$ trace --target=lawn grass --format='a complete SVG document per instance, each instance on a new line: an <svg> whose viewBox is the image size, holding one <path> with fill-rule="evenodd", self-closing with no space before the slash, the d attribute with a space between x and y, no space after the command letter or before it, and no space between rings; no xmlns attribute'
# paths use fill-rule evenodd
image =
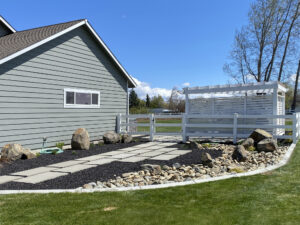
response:
<svg viewBox="0 0 300 225"><path fill-rule="evenodd" d="M177 127L156 127L156 132L172 132L176 133L181 132L181 126ZM156 123L176 123L181 124L183 120L175 118L170 118L172 119L156 119ZM148 127L143 127L139 126L138 128L137 126L137 131L140 132L149 132L150 130L150 128ZM144 119L136 121L139 123L149 123L149 119Z"/></svg>
<svg viewBox="0 0 300 225"><path fill-rule="evenodd" d="M0 224L40 224L61 224L98 224L115 225L119 224L126 225L146 225L151 224L176 225L213 224L218 225L237 224L242 225L257 224L261 225L268 224L272 225L293 224L299 224L300 218L300 144L298 144L291 161L288 165L274 171L265 174L200 184L164 189L111 193L59 194L24 194L0 196Z"/></svg>

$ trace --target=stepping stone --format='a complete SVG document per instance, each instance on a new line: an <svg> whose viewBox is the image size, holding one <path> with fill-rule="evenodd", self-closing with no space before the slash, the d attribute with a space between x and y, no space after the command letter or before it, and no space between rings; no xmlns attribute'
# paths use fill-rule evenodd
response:
<svg viewBox="0 0 300 225"><path fill-rule="evenodd" d="M124 162L133 162L131 163L142 161L148 159L148 157L136 156L132 156L134 157L131 157L119 160L117 161Z"/></svg>
<svg viewBox="0 0 300 225"><path fill-rule="evenodd" d="M76 159L74 160L81 161L92 161L107 157L106 155L98 154L99 155L94 155L86 157Z"/></svg>
<svg viewBox="0 0 300 225"><path fill-rule="evenodd" d="M138 150L132 151L129 153L138 154L149 152L154 150L146 149L140 149Z"/></svg>
<svg viewBox="0 0 300 225"><path fill-rule="evenodd" d="M18 172L12 173L12 175L25 176L30 176L42 173L48 172L52 170L54 170L54 168L48 167L39 167L31 169Z"/></svg>
<svg viewBox="0 0 300 225"><path fill-rule="evenodd" d="M164 153L174 151L179 149L175 148L162 148L160 149L154 150L152 151L159 152L163 152Z"/></svg>
<svg viewBox="0 0 300 225"><path fill-rule="evenodd" d="M146 157L152 157L157 156L163 154L163 152L162 152L150 151L152 152L148 152L140 154L139 156Z"/></svg>
<svg viewBox="0 0 300 225"><path fill-rule="evenodd" d="M158 145L156 145L154 146L147 147L144 149L155 150L160 149L165 147Z"/></svg>
<svg viewBox="0 0 300 225"><path fill-rule="evenodd" d="M1 184L17 180L18 179L23 178L19 176L15 176L5 175L4 176L0 176L0 184Z"/></svg>
<svg viewBox="0 0 300 225"><path fill-rule="evenodd" d="M170 155L162 154L164 155L160 155L155 157L150 158L150 160L170 160L179 156L180 155Z"/></svg>
<svg viewBox="0 0 300 225"><path fill-rule="evenodd" d="M101 155L106 156L111 156L121 154L125 153L123 152L125 151L121 151L117 150L118 151L111 151L106 153L102 153Z"/></svg>
<svg viewBox="0 0 300 225"><path fill-rule="evenodd" d="M92 161L85 163L83 164L92 165L101 165L110 163L114 161L116 161L116 159L110 158L102 158L104 159L100 159Z"/></svg>
<svg viewBox="0 0 300 225"><path fill-rule="evenodd" d="M118 159L122 159L137 155L138 154L130 153L124 153L120 154L111 156L111 158Z"/></svg>
<svg viewBox="0 0 300 225"><path fill-rule="evenodd" d="M172 150L172 151L165 153L168 154L182 155L192 152L191 150Z"/></svg>
<svg viewBox="0 0 300 225"><path fill-rule="evenodd" d="M68 175L67 173L55 172L44 172L46 173L35 174L37 175L30 176L23 178L12 181L14 182L18 182L29 183L34 184L49 180L57 178L63 176Z"/></svg>
<svg viewBox="0 0 300 225"><path fill-rule="evenodd" d="M82 163L85 161L71 160L69 161L67 161L54 164L49 165L46 167L57 167L59 168L66 167Z"/></svg>
<svg viewBox="0 0 300 225"><path fill-rule="evenodd" d="M69 173L73 173L87 169L89 169L95 167L96 165L80 164L76 165L75 165L67 167L54 170L52 171L60 172Z"/></svg>

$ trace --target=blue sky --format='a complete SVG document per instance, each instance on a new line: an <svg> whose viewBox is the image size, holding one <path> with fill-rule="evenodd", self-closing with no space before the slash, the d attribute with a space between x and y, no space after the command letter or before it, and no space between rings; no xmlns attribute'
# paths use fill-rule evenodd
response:
<svg viewBox="0 0 300 225"><path fill-rule="evenodd" d="M18 30L26 29L68 21L83 18L87 18L98 33L117 57L128 72L139 81L140 86L138 90L142 96L149 91L152 96L155 92L167 95L170 88L176 86L181 88L185 82L193 86L199 86L229 83L229 77L223 72L222 68L228 57L232 45L235 30L247 23L247 13L252 0L148 0L110 0L105 1L87 0L83 1L57 0L29 0L23 1L17 0L1 1L0 14L10 22L13 27Z"/></svg>

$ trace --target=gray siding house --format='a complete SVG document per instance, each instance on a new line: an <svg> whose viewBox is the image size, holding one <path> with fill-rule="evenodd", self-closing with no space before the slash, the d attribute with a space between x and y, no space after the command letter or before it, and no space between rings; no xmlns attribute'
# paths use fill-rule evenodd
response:
<svg viewBox="0 0 300 225"><path fill-rule="evenodd" d="M47 137L49 146L53 146L58 142L70 143L72 133L78 128L82 127L87 129L92 140L98 140L106 131L115 130L117 113L128 113L128 89L136 86L135 82L122 66L90 25L87 20L80 20L22 31L16 31L0 16L0 147L8 143L18 143L33 149L41 147L43 137Z"/></svg>

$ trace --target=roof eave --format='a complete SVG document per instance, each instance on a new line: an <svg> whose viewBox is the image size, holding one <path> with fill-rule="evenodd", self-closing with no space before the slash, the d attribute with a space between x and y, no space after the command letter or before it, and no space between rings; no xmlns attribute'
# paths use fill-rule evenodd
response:
<svg viewBox="0 0 300 225"><path fill-rule="evenodd" d="M0 22L2 22L11 32L15 33L16 31L2 16L0 16Z"/></svg>

